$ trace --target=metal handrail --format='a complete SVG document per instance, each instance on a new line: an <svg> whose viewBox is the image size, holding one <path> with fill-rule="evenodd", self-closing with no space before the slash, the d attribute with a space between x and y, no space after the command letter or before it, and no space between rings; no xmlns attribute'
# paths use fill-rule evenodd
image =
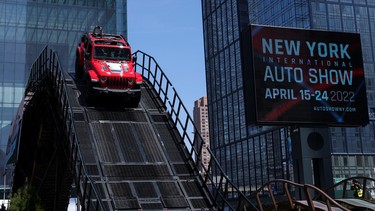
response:
<svg viewBox="0 0 375 211"><path fill-rule="evenodd" d="M77 183L80 181L86 181L84 190L82 190L78 184L77 186L78 190L85 193L88 189L90 194L84 194L80 193L83 198L79 198L88 204L82 203L83 208L84 210L86 205L88 209L91 203L96 202L96 210L105 210L105 207L100 197L99 191L97 189L94 182L89 175L77 140L75 127L73 123L73 111L67 95L67 88L65 82L65 77L62 70L57 53L46 46L35 61L32 66L29 74L29 78L25 90L25 96L27 95L28 91L42 79L46 77L49 77L53 83L52 85L58 100L60 116L65 121L64 128L65 134L70 142L70 151L72 166L75 172L74 176L78 176L75 179Z"/></svg>
<svg viewBox="0 0 375 211"><path fill-rule="evenodd" d="M169 114L179 133L181 140L182 140L180 144L189 152L189 157L192 164L196 171L201 171L200 174L203 182L202 187L205 186L210 185L212 199L218 204L220 210L240 210L248 208L254 210L258 210L254 204L238 188L234 185L221 167L218 161L211 150L207 148L211 158L208 168L200 164L203 162L200 157L200 153L205 146L202 137L198 131L188 111L171 82L153 57L139 50L133 53L136 55L137 61L135 66L136 70L142 74L144 79L149 81L158 95L159 99L163 102L165 111ZM211 174L213 167L219 173L214 178ZM229 196L235 196L238 198L229 198ZM234 204L232 199L238 200ZM190 137L192 133L194 137Z"/></svg>
<svg viewBox="0 0 375 211"><path fill-rule="evenodd" d="M353 180L361 181L360 186L361 184L362 191L363 193L361 197L357 197L361 199L366 199L366 194L368 189L372 189L366 186L368 181L373 183L374 185L375 183L375 179L373 178L362 176L354 176L356 177L351 177L344 179L328 188L323 191L330 193L328 192L331 192L335 190L335 188L336 188L342 185L343 185L343 189L342 193L341 198L348 198L347 195L347 188L348 186L351 187L351 184ZM319 195L315 196L318 197L319 197Z"/></svg>
<svg viewBox="0 0 375 211"><path fill-rule="evenodd" d="M338 203L322 190L310 184L301 184L291 181L283 179L275 179L264 184L256 190L254 194L261 211L264 211L262 203L260 199L260 193L266 191L271 199L273 210L277 210L279 207L274 196L272 186L278 183L283 184L284 191L286 195L288 200L287 202L291 209L296 209L296 203L300 203L303 201L295 201L292 197L290 193L289 186L303 190L306 198L307 204L311 210L315 210L314 200L316 200L318 195L326 200L324 200L327 210L332 210L332 205L334 205L342 210L348 211L350 210ZM311 194L312 190L316 194L315 197L312 197Z"/></svg>

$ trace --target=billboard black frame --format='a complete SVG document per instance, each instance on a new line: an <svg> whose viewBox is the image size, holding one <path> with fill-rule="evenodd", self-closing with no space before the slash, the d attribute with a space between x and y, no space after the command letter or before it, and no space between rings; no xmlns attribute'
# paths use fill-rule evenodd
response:
<svg viewBox="0 0 375 211"><path fill-rule="evenodd" d="M247 124L268 125L291 125L354 126L363 126L369 123L368 111L360 35L356 33L338 32L257 25L251 24L241 34L241 58L243 67L243 81ZM265 71L264 65L270 61L266 60L269 55L263 55L259 51L259 43L252 43L260 38L253 39L255 35L265 39L278 40L278 46L270 41L267 49L274 54L278 51L281 60L291 62L292 56L301 58L302 64L309 59L319 60L307 70L307 64L303 64L298 70L302 75L298 82L278 83L259 83L260 79L257 68L265 72L272 72L274 68L284 65L274 61L273 66ZM276 90L283 91L284 100L269 99L265 100L259 97L273 96L265 94L265 89L271 89L266 85L271 86ZM313 58L302 54L309 50L309 56L318 55L317 46L329 48L327 57L331 56L336 58ZM350 101L341 101L333 102L330 93L351 94ZM345 67L351 66L352 70L339 70L328 69L334 64L318 64L323 61L328 62L337 62ZM308 93L317 102L301 100L304 92ZM290 53L297 49L297 40L300 55L283 55L286 51ZM332 77L324 83L324 74L336 75L336 78ZM325 94L325 100L316 100L315 92L320 95ZM294 41L294 46L285 47L283 41L286 45L289 41ZM306 80L313 81L313 78L317 84L305 84ZM319 77L313 75L317 70L321 71ZM267 46L263 40L263 53ZM312 47L313 43L317 44L314 52ZM322 50L318 56L325 56ZM309 88L301 88L303 83ZM341 78L346 80L339 81L338 73ZM295 71L292 66L289 70ZM338 81L342 84L333 84ZM328 72L322 72L326 68ZM256 34L262 32L261 36ZM307 78L307 71L310 78Z"/></svg>

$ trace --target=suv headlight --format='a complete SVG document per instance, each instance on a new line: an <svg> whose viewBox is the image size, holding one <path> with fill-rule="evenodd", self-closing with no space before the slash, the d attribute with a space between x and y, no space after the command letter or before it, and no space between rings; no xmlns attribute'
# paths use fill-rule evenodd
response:
<svg viewBox="0 0 375 211"><path fill-rule="evenodd" d="M128 72L129 71L129 67L128 64L124 63L126 64L123 64L123 70L124 72Z"/></svg>
<svg viewBox="0 0 375 211"><path fill-rule="evenodd" d="M102 71L107 71L108 69L108 67L104 65L102 65Z"/></svg>

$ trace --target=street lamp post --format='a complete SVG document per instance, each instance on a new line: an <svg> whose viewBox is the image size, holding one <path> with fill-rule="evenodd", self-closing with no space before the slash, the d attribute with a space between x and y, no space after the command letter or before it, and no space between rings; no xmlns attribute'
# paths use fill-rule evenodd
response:
<svg viewBox="0 0 375 211"><path fill-rule="evenodd" d="M5 169L3 176L4 179L3 184L3 190L4 188L3 197L3 201L4 199L3 203L5 203L5 198L6 200L5 196L6 197L5 191L6 193L6 179L7 169Z"/></svg>

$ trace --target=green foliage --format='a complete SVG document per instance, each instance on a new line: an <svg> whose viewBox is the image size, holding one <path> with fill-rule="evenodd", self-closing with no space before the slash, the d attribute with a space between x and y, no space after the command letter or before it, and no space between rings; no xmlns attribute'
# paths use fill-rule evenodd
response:
<svg viewBox="0 0 375 211"><path fill-rule="evenodd" d="M41 201L39 197L37 195L32 187L32 186L27 180L24 185L20 188L17 191L10 200L10 206L7 211L44 211L44 210L41 205Z"/></svg>

